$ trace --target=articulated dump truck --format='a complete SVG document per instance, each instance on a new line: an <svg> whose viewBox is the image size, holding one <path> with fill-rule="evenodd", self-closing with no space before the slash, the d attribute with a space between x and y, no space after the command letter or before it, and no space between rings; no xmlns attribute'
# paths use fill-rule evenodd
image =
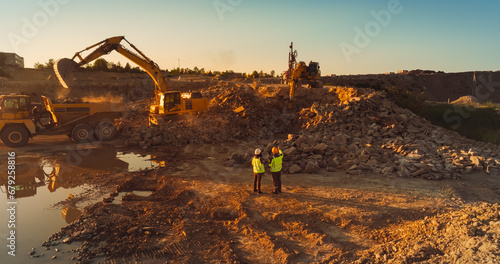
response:
<svg viewBox="0 0 500 264"><path fill-rule="evenodd" d="M53 104L48 97L42 96L43 101L43 105L33 107L29 96L25 95L0 95L0 138L5 145L9 147L19 147L23 146L33 137L37 135L49 135L66 134L76 142L89 142L95 139L103 141L113 139L116 135L117 130L114 124L115 120L122 117L125 112L125 105L122 103L75 103Z"/></svg>

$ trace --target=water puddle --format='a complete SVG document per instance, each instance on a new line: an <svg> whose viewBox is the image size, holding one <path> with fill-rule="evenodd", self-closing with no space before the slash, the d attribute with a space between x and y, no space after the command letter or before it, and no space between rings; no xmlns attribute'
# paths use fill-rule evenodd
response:
<svg viewBox="0 0 500 264"><path fill-rule="evenodd" d="M16 193L15 229L8 226L10 220L5 213L0 214L0 263L72 263L76 255L73 251L80 243L62 244L50 249L40 245L61 228L74 221L81 215L84 207L93 201L89 201L69 207L58 207L54 205L60 202L88 191L93 188L90 175L98 174L104 171L123 172L131 172L165 166L164 162L154 161L150 155L141 155L134 153L118 152L111 148L101 148L69 157L71 153L60 153L56 155L40 158L30 155L16 157L16 172L15 187ZM0 211L5 212L11 206L8 194L8 183L7 174L5 173L0 176ZM144 197L149 196L153 192L139 191L119 193L113 203L121 203L123 197L131 196ZM8 255L9 249L7 245L11 230L15 231L15 256ZM1 162L0 170L7 171L7 162ZM58 257L52 259L53 255Z"/></svg>
<svg viewBox="0 0 500 264"><path fill-rule="evenodd" d="M152 159L151 155L147 155L143 156L139 154L118 152L116 156L118 159L127 163L128 163L128 171L138 171L148 169L152 169L158 167L165 167L164 163L165 162L152 160Z"/></svg>
<svg viewBox="0 0 500 264"><path fill-rule="evenodd" d="M54 190L49 189L44 185L39 187L35 184L24 190L17 192L19 194L15 201L15 229L8 228L8 223L9 219L2 213L0 219L0 247L2 248L0 252L0 263L48 263L52 260L52 256L57 255L58 261L70 262L72 257L77 256L72 250L76 245L61 244L61 245L48 250L40 245L52 234L56 232L71 221L74 221L76 212L81 210L76 208L67 210L56 208L51 208L52 205L66 199L68 196L77 194L86 190L89 186L80 186L69 189L61 188ZM8 233L9 235L12 229L15 233L15 256L8 255L9 248L6 247ZM6 210L11 206L7 204L7 195L2 192L0 195L0 201L2 212L7 212ZM37 249L35 254L29 255L33 248Z"/></svg>

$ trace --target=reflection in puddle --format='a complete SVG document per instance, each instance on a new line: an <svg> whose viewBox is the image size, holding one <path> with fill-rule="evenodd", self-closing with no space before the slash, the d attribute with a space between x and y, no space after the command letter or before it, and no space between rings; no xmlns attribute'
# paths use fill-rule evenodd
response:
<svg viewBox="0 0 500 264"><path fill-rule="evenodd" d="M141 197L147 197L149 196L154 192L150 191L134 191L130 192L119 192L117 196L114 199L112 203L115 204L121 204L123 200L124 196L129 195L133 195Z"/></svg>
<svg viewBox="0 0 500 264"><path fill-rule="evenodd" d="M71 189L88 182L86 175L91 175L100 172L97 170L116 171L114 170L131 172L165 166L165 161L160 161L152 160L151 154L143 156L134 153L112 152L104 151L94 151L95 153L84 158L77 164L70 165L65 162L54 159L42 158L39 162L39 166L29 166L25 164L16 167L16 179L14 187L16 191L16 198L21 198L35 196L39 187L46 186L50 192L54 192L59 188ZM3 175L0 178L1 191L7 194L8 182L7 175Z"/></svg>
<svg viewBox="0 0 500 264"><path fill-rule="evenodd" d="M142 170L155 168L159 166L159 163L151 159L151 155L148 155L142 156L138 154L132 153L128 153L118 152L116 156L119 159L123 161L128 163L129 166L128 169L129 172Z"/></svg>
<svg viewBox="0 0 500 264"><path fill-rule="evenodd" d="M151 154L143 156L133 153L118 152L112 148L94 149L88 153L78 153L83 155L68 157L71 152L61 155L48 157L40 158L32 156L19 156L16 160L16 178L15 182L16 214L16 226L22 226L22 230L16 238L17 250L15 258L0 253L0 263L29 263L31 256L28 254L32 248L37 247L53 233L57 232L61 228L74 221L81 215L84 204L80 204L81 208L76 207L56 208L51 208L51 206L60 202L72 195L76 196L93 188L91 175L113 172L137 171L165 166L164 162L152 160ZM3 212L8 201L8 182L7 173L0 174L0 204L4 204ZM138 199L149 196L153 192L141 191L119 193L114 202L120 203L123 197L132 199ZM7 217L0 217L0 240L7 241ZM46 256L37 257L37 263L53 263L47 250ZM71 262L69 253L57 256L57 261ZM75 245L60 244L60 247L68 250L73 249ZM0 170L7 171L6 164L2 164Z"/></svg>
<svg viewBox="0 0 500 264"><path fill-rule="evenodd" d="M82 215L83 212L80 210L74 207L66 207L61 210L62 212L62 216L66 223L70 224L75 221L78 217Z"/></svg>

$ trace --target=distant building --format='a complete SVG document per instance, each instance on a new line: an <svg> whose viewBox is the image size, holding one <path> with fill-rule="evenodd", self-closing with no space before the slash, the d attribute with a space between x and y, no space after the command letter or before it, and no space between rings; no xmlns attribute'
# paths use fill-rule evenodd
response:
<svg viewBox="0 0 500 264"><path fill-rule="evenodd" d="M3 65L8 66L12 66L20 68L24 68L24 58L14 53L10 53L0 52L0 58L4 57ZM3 62L1 61L0 61L1 64Z"/></svg>
<svg viewBox="0 0 500 264"><path fill-rule="evenodd" d="M408 74L408 70L400 70L396 73L401 74Z"/></svg>

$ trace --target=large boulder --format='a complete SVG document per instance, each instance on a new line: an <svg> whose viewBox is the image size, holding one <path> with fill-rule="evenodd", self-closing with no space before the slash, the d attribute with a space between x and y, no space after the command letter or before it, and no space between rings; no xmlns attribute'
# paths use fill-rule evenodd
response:
<svg viewBox="0 0 500 264"><path fill-rule="evenodd" d="M284 155L285 155L289 156L298 154L298 152L297 148L293 147L283 150Z"/></svg>
<svg viewBox="0 0 500 264"><path fill-rule="evenodd" d="M314 161L309 161L311 162L308 162L305 168L304 172L309 173L314 173L318 171L319 169L318 163Z"/></svg>
<svg viewBox="0 0 500 264"><path fill-rule="evenodd" d="M300 172L302 169L299 165L295 164L294 163L291 167L290 165L289 172L291 174L292 174Z"/></svg>

